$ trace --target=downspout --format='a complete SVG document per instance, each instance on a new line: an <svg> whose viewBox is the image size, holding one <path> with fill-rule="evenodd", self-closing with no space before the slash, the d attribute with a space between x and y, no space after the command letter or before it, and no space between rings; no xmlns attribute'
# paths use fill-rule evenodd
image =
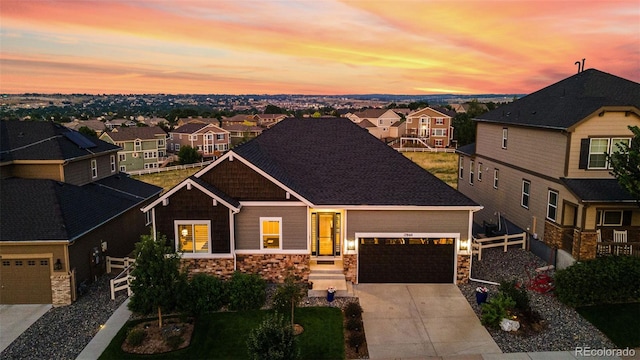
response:
<svg viewBox="0 0 640 360"><path fill-rule="evenodd" d="M469 277L469 280L472 281L487 284L495 285L499 285L499 283L494 282L486 280L478 279L473 278L471 274L472 274L473 254L473 245L472 241L473 237L472 233L473 225L473 213L480 210L480 209L476 210L470 210L469 223L469 235L470 242L469 246L470 254Z"/></svg>

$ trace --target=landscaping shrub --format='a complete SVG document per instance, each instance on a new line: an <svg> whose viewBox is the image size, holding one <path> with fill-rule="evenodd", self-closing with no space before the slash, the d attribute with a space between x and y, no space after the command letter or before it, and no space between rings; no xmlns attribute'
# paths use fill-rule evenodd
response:
<svg viewBox="0 0 640 360"><path fill-rule="evenodd" d="M352 331L361 331L363 328L363 323L361 319L356 317L352 318L348 318L345 326L347 330Z"/></svg>
<svg viewBox="0 0 640 360"><path fill-rule="evenodd" d="M503 318L509 318L509 310L513 309L516 302L503 292L499 292L496 296L491 297L487 302L482 304L482 311L481 320L482 324L491 327L497 328Z"/></svg>
<svg viewBox="0 0 640 360"><path fill-rule="evenodd" d="M236 271L230 280L227 285L229 296L229 308L232 310L249 310L260 309L264 304L266 300L266 281L256 274L247 274Z"/></svg>
<svg viewBox="0 0 640 360"><path fill-rule="evenodd" d="M354 317L360 317L363 311L362 308L358 302L350 302L346 304L345 309L344 307L345 316L349 318Z"/></svg>
<svg viewBox="0 0 640 360"><path fill-rule="evenodd" d="M278 286L274 295L273 302L273 308L281 314L287 314L291 321L292 327L294 324L294 315L295 309L298 303L304 296L303 289L300 283L296 283L296 279L292 276L287 276L284 283L279 285Z"/></svg>
<svg viewBox="0 0 640 360"><path fill-rule="evenodd" d="M516 279L509 281L505 280L500 282L499 291L503 293L515 301L515 308L522 312L526 312L530 310L530 301L528 292L524 286L518 287L517 284L518 284Z"/></svg>
<svg viewBox="0 0 640 360"><path fill-rule="evenodd" d="M365 340L365 336L364 333L360 332L352 332L347 339L348 345L354 348L359 347L363 344Z"/></svg>
<svg viewBox="0 0 640 360"><path fill-rule="evenodd" d="M282 315L276 314L268 316L259 326L251 331L247 340L247 348L250 359L259 360L275 360L296 359L298 356L297 341L294 335L292 327L284 321Z"/></svg>
<svg viewBox="0 0 640 360"><path fill-rule="evenodd" d="M640 301L640 258L624 256L609 256L577 263L565 269L557 271L555 275L555 292L559 300L568 305L575 307L599 304Z"/></svg>
<svg viewBox="0 0 640 360"><path fill-rule="evenodd" d="M173 350L177 350L180 346L184 341L183 337L179 335L174 335L169 337L165 340L165 341L168 346Z"/></svg>
<svg viewBox="0 0 640 360"><path fill-rule="evenodd" d="M219 311L226 303L225 283L220 279L214 276L201 273L193 276L185 290L179 295L180 299L180 304L183 310L194 315L200 315L209 312Z"/></svg>
<svg viewBox="0 0 640 360"><path fill-rule="evenodd" d="M136 346L140 345L143 341L145 336L145 332L143 330L139 329L130 329L127 334L126 340L128 344L132 346Z"/></svg>

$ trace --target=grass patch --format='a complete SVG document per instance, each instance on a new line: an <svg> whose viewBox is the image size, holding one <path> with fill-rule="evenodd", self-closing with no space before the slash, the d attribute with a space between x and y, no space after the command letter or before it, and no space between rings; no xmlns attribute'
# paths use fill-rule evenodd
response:
<svg viewBox="0 0 640 360"><path fill-rule="evenodd" d="M132 176L132 178L151 184L158 186L163 188L163 192L165 192L173 187L185 179L189 177L202 169L202 167L194 167L196 168L191 168L167 171L158 173L145 174L141 175L136 175Z"/></svg>
<svg viewBox="0 0 640 360"><path fill-rule="evenodd" d="M457 189L458 171L458 155L454 153L416 152L405 152L402 154L452 187Z"/></svg>
<svg viewBox="0 0 640 360"><path fill-rule="evenodd" d="M640 303L632 303L628 304L610 304L576 308L577 312L599 329L620 348L624 348L628 347L632 348L640 346L640 322L636 320L640 318Z"/></svg>
<svg viewBox="0 0 640 360"><path fill-rule="evenodd" d="M117 334L99 359L193 359L248 359L246 340L251 330L259 325L269 312L261 310L254 311L210 313L202 316L197 320L191 344L188 348L169 353L154 355L136 355L123 352L120 347L125 338L129 326L145 320L138 320L126 324ZM296 309L296 322L304 326L304 332L298 336L298 343L302 359L344 359L344 338L342 324L342 314L339 308L325 307L310 307Z"/></svg>

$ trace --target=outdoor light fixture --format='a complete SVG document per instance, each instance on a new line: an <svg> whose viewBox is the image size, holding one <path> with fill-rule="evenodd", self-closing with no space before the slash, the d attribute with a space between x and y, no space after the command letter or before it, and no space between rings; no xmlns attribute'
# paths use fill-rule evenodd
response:
<svg viewBox="0 0 640 360"><path fill-rule="evenodd" d="M355 250L355 240L347 240L347 250Z"/></svg>
<svg viewBox="0 0 640 360"><path fill-rule="evenodd" d="M54 270L62 270L62 264L60 259L57 259L56 263L54 265Z"/></svg>
<svg viewBox="0 0 640 360"><path fill-rule="evenodd" d="M469 244L468 240L460 240L459 246L459 250L462 251L468 251L468 244Z"/></svg>

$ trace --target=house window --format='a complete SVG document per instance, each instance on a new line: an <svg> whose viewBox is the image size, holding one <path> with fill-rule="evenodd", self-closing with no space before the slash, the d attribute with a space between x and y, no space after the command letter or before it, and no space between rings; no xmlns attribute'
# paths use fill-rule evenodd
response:
<svg viewBox="0 0 640 360"><path fill-rule="evenodd" d="M134 145L134 151L141 151L141 141L140 139L136 139Z"/></svg>
<svg viewBox="0 0 640 360"><path fill-rule="evenodd" d="M175 151L179 151L180 149L180 144L175 144Z"/></svg>
<svg viewBox="0 0 640 360"><path fill-rule="evenodd" d="M459 178L462 179L463 179L464 169L463 165L464 163L464 157L460 156L459 161Z"/></svg>
<svg viewBox="0 0 640 360"><path fill-rule="evenodd" d="M122 172L126 172L126 166L124 165L120 165L120 171Z"/></svg>
<svg viewBox="0 0 640 360"><path fill-rule="evenodd" d="M522 185L522 187L521 206L527 209L529 208L530 190L531 183L527 180L523 180Z"/></svg>
<svg viewBox="0 0 640 360"><path fill-rule="evenodd" d="M115 155L111 155L110 157L110 161L111 171L112 173L116 171L116 160Z"/></svg>
<svg viewBox="0 0 640 360"><path fill-rule="evenodd" d="M482 180L482 162L480 162L478 163L477 178L480 183Z"/></svg>
<svg viewBox="0 0 640 360"><path fill-rule="evenodd" d="M444 123L444 119L442 118L436 118L435 121L436 125L443 125Z"/></svg>
<svg viewBox="0 0 640 360"><path fill-rule="evenodd" d="M228 144L216 144L215 147L216 150L220 151L224 151L228 150Z"/></svg>
<svg viewBox="0 0 640 360"><path fill-rule="evenodd" d="M502 147L503 149L507 149L508 130L507 128L503 128L502 133Z"/></svg>
<svg viewBox="0 0 640 360"><path fill-rule="evenodd" d="M435 142L435 146L438 147L442 147L443 145L443 140L439 139L436 139Z"/></svg>
<svg viewBox="0 0 640 360"><path fill-rule="evenodd" d="M432 136L446 137L446 129L436 128L437 129L432 129Z"/></svg>
<svg viewBox="0 0 640 360"><path fill-rule="evenodd" d="M498 169L494 169L494 174L493 187L494 189L498 189L499 175L499 171Z"/></svg>
<svg viewBox="0 0 640 360"><path fill-rule="evenodd" d="M383 120L381 119L379 119L378 124L380 126L384 125L383 124Z"/></svg>
<svg viewBox="0 0 640 360"><path fill-rule="evenodd" d="M197 139L197 135L189 135L189 140L192 141L196 141Z"/></svg>
<svg viewBox="0 0 640 360"><path fill-rule="evenodd" d="M93 159L92 161L91 159L91 172L92 178L96 178L98 176L97 165L97 160Z"/></svg>
<svg viewBox="0 0 640 360"><path fill-rule="evenodd" d="M145 225L150 225L152 222L152 212L151 210L144 212L145 216Z"/></svg>
<svg viewBox="0 0 640 360"><path fill-rule="evenodd" d="M423 124L427 124L429 121L429 119L427 118L420 118L420 123Z"/></svg>
<svg viewBox="0 0 640 360"><path fill-rule="evenodd" d="M119 161L121 162L126 161L126 155L124 152L123 154L119 154Z"/></svg>
<svg viewBox="0 0 640 360"><path fill-rule="evenodd" d="M225 135L223 134L216 134L216 140L223 140L225 139Z"/></svg>
<svg viewBox="0 0 640 360"><path fill-rule="evenodd" d="M163 139L158 139L157 144L158 142L158 148L164 148L165 146L165 140Z"/></svg>
<svg viewBox="0 0 640 360"><path fill-rule="evenodd" d="M557 217L558 199L558 192L553 190L549 190L548 195L548 196L547 219L551 220L555 222Z"/></svg>
<svg viewBox="0 0 640 360"><path fill-rule="evenodd" d="M173 133L169 133L169 139L172 140L173 140Z"/></svg>
<svg viewBox="0 0 640 360"><path fill-rule="evenodd" d="M281 229L282 217L261 217L260 220L261 245L261 249L281 249L281 244L282 234Z"/></svg>
<svg viewBox="0 0 640 360"><path fill-rule="evenodd" d="M626 138L591 138L589 146L588 167L590 169L604 169L611 168L611 165L608 163L606 153L610 154L616 151L622 151L621 145L623 144L630 145L630 139Z"/></svg>
<svg viewBox="0 0 640 360"><path fill-rule="evenodd" d="M203 220L191 221L187 220L185 221L175 221L176 237L176 245L178 250L187 254L206 254L210 253L210 220Z"/></svg>
<svg viewBox="0 0 640 360"><path fill-rule="evenodd" d="M144 154L144 158L146 159L157 158L157 152L155 151L145 151Z"/></svg>
<svg viewBox="0 0 640 360"><path fill-rule="evenodd" d="M473 185L474 181L474 160L472 160L470 161L469 176L469 181L470 185Z"/></svg>
<svg viewBox="0 0 640 360"><path fill-rule="evenodd" d="M408 118L407 121L408 124L412 124L412 122L413 118Z"/></svg>
<svg viewBox="0 0 640 360"><path fill-rule="evenodd" d="M603 211L597 211L597 224L604 226L623 226L623 210L605 210Z"/></svg>

